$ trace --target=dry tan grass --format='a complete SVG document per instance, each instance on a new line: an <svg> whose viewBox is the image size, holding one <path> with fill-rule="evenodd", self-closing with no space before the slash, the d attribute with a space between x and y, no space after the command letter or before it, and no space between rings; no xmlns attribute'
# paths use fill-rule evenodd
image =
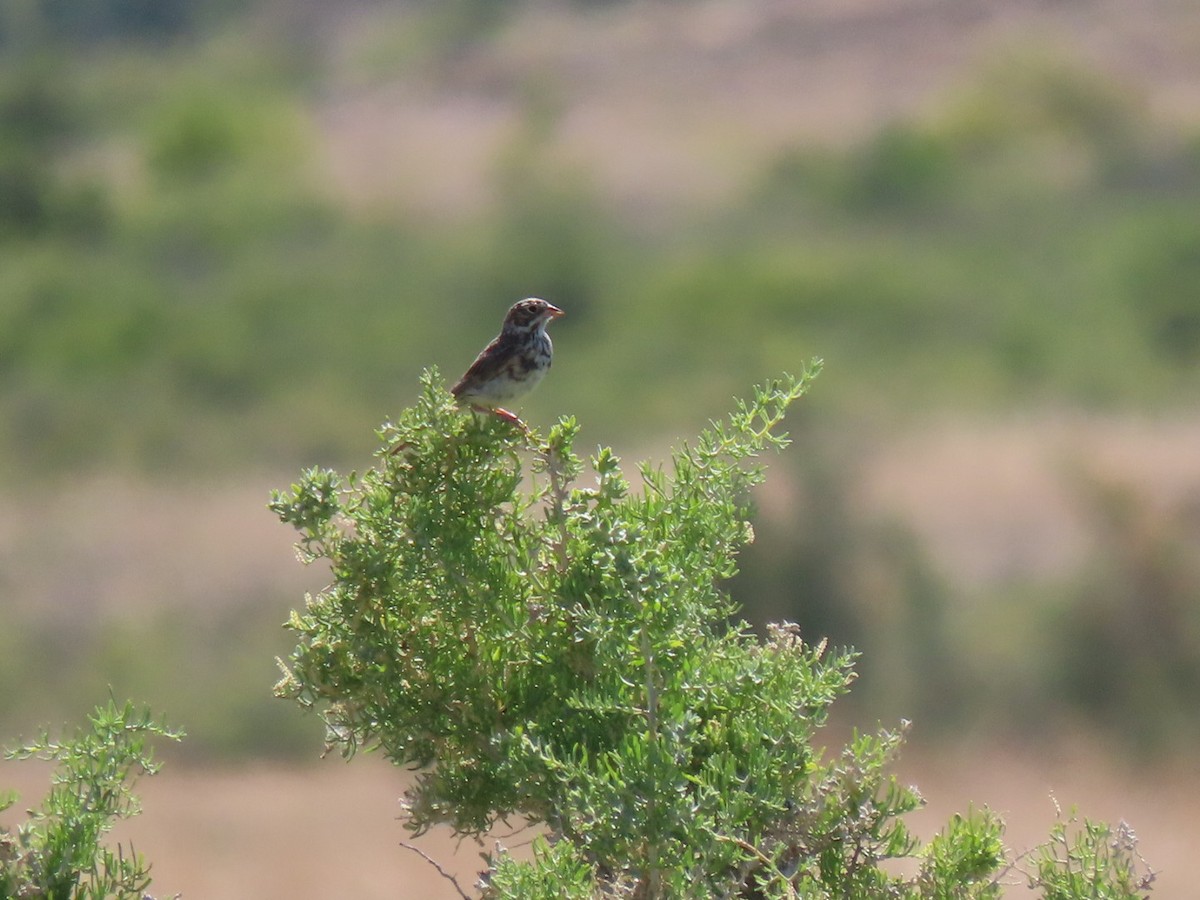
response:
<svg viewBox="0 0 1200 900"><path fill-rule="evenodd" d="M855 499L864 515L894 518L915 530L947 574L960 584L977 585L1016 574L1034 578L1063 573L1078 563L1085 549L1086 511L1073 500L1067 483L1080 472L1134 488L1162 509L1200 496L1200 418L1153 420L1071 416L995 420L944 419L917 427L883 442L868 455L852 481L860 486ZM171 605L210 608L285 596L301 601L304 591L321 588L325 573L298 565L292 546L294 535L265 508L270 487L287 485L289 474L217 485L166 486L107 480L68 485L56 493L0 497L0 560L8 608L103 616ZM768 516L791 496L780 472L767 484L780 500L764 497L763 512Z"/></svg>
<svg viewBox="0 0 1200 900"><path fill-rule="evenodd" d="M1200 492L1200 421L1071 420L945 422L891 440L868 458L860 479L863 510L900 518L919 531L947 570L963 585L1012 574L1015 565L1040 575L1071 562L1080 541L1079 511L1063 498L1059 476L1069 462L1136 485L1165 505ZM320 586L321 573L303 570L292 556L292 534L265 510L266 485L287 483L283 477L217 487L167 488L107 481L74 486L58 494L0 499L0 552L8 605L76 618L134 614L151 606L182 604L195 609L288 596L299 604L304 590ZM453 891L418 857L397 847L405 835L396 820L404 775L370 757L346 765L332 759L313 766L204 770L173 763L161 776L143 782L147 813L124 831L155 864L158 890L197 898L454 897ZM1009 844L1022 848L1043 837L1054 817L1049 792L1093 818L1129 820L1138 830L1147 857L1164 873L1156 897L1191 898L1191 849L1200 839L1195 813L1200 780L1194 759L1172 766L1127 763L1088 739L1065 741L1054 752L992 746L993 736L981 736L977 746L953 749L924 744L919 733L899 765L900 776L921 786L930 806L913 818L918 832L927 834L969 803L989 805L1009 818ZM0 785L19 787L27 801L42 795L44 774L9 763L0 768ZM477 848L467 845L454 858L454 869L468 885L478 868ZM443 835L422 841L430 855L447 859L452 847ZM267 685L253 684L246 691L265 692Z"/></svg>
<svg viewBox="0 0 1200 900"><path fill-rule="evenodd" d="M21 496L0 496L0 563L3 567L7 606L48 615L120 615L172 605L204 608L258 601L284 592L301 600L304 591L321 587L322 573L299 566L293 549L294 535L267 510L270 488L287 486L289 475L252 480L245 478L225 484L148 484L113 478L67 484L58 490Z"/></svg>
<svg viewBox="0 0 1200 900"><path fill-rule="evenodd" d="M954 814L986 805L1000 814L1008 824L1004 843L1018 853L1045 839L1055 820L1055 799L1067 814L1076 806L1080 816L1109 823L1128 822L1138 834L1140 850L1158 877L1152 897L1162 900L1185 900L1195 896L1194 850L1200 835L1193 798L1200 796L1200 773L1192 761L1146 765L1116 762L1101 744L1087 737L1061 741L1052 749L999 745L988 739L955 748L921 748L919 738L895 768L901 780L918 785L928 805L910 817L909 825L927 840ZM1013 887L1011 896L1027 895L1023 889Z"/></svg>
<svg viewBox="0 0 1200 900"><path fill-rule="evenodd" d="M1200 419L1194 417L1169 419L1108 418L1071 414L1003 420L953 418L927 423L878 448L865 463L858 501L869 515L895 517L913 529L942 569L961 585L975 587L1007 579L1035 579L1065 575L1084 562L1088 550L1089 512L1077 489L1080 480L1128 488L1160 515L1200 501Z"/></svg>
<svg viewBox="0 0 1200 900"><path fill-rule="evenodd" d="M194 769L173 765L137 786L144 800L144 815L121 826L117 834L153 862L154 892L160 899L181 891L185 900L258 900L262 898L388 900L399 897L453 900L458 894L430 865L399 845L408 838L397 819L405 775L377 758L360 758L348 764L332 759L306 767L252 767L234 771ZM1088 818L1131 822L1151 865L1161 874L1153 896L1162 900L1190 900L1194 895L1194 847L1198 839L1194 798L1200 795L1200 775L1193 766L1141 768L1113 764L1098 746L1084 741L1065 743L1052 752L992 745L935 751L920 748L919 743L905 752L897 768L900 780L918 785L929 805L908 819L914 830L927 840L955 813L987 805L1007 819L1007 845L1020 851L1044 839L1055 818L1052 792L1065 807L1075 803ZM457 846L446 834L430 834L415 843L452 873L468 893L481 867L480 847L469 841ZM45 767L5 763L0 764L0 784L17 787L27 802L40 796L48 782ZM530 839L526 831L504 842L513 847Z"/></svg>
<svg viewBox="0 0 1200 900"><path fill-rule="evenodd" d="M842 143L863 137L889 120L917 115L953 96L986 63L1021 66L1020 48L1043 47L1049 56L1103 72L1144 98L1153 117L1194 125L1200 120L1195 97L1200 78L1200 20L1190 5L1171 0L1064 2L1033 0L773 0L745 4L709 0L686 4L617 4L600 11L533 3L494 40L470 46L445 65L415 70L386 52L413 24L406 8L382 7L374 14L347 18L338 32L334 85L315 107L329 181L340 194L364 205L385 202L439 215L476 208L490 199L486 188L497 153L519 132L533 96L555 113L545 157L587 172L601 194L641 213L663 206L704 206L725 201L782 149L801 143Z"/></svg>
<svg viewBox="0 0 1200 900"><path fill-rule="evenodd" d="M145 807L143 815L120 825L114 836L131 844L153 864L154 892L160 899L179 892L186 898L221 900L333 898L454 898L454 891L431 866L398 844L408 837L396 821L404 780L397 770L377 760L359 759L351 765L332 759L306 768L253 766L239 771L191 770L173 766L137 785ZM444 835L429 835L419 844L469 888L481 868L478 847L468 842L458 848ZM48 775L44 767L0 765L3 783L16 786L26 801L42 795Z"/></svg>

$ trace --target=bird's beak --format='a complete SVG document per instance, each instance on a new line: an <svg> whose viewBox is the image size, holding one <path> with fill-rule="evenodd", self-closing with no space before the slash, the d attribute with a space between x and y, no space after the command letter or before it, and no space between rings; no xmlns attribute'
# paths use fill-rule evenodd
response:
<svg viewBox="0 0 1200 900"><path fill-rule="evenodd" d="M553 319L561 317L565 315L564 311L548 303L546 311L549 317Z"/></svg>

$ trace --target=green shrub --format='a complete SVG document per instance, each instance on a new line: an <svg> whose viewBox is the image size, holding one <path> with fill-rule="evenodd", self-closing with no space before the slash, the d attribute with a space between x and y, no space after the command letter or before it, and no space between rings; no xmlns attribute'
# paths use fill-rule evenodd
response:
<svg viewBox="0 0 1200 900"><path fill-rule="evenodd" d="M1135 832L1122 820L1115 829L1106 824L1085 820L1080 822L1074 811L1065 819L1059 809L1058 821L1052 828L1049 840L1030 853L1035 867L1026 873L1030 888L1040 888L1045 900L1076 900L1081 897L1099 900L1122 900L1145 897L1155 879L1139 852Z"/></svg>
<svg viewBox="0 0 1200 900"><path fill-rule="evenodd" d="M276 692L324 714L329 745L347 754L376 747L396 763L421 769L406 799L407 827L418 834L440 823L473 836L514 815L547 830L529 862L494 853L482 883L486 898L587 897L994 897L1008 868L999 821L989 813L957 818L923 851L901 820L922 801L886 774L904 730L856 735L840 754L828 759L813 744L832 704L854 681L853 653L804 642L793 624L770 625L763 640L738 621L723 584L735 574L737 550L750 540L749 489L764 478L758 455L788 442L777 430L789 405L804 393L818 363L797 380L785 375L673 453L670 473L647 463L639 467L644 489L633 492L614 453L601 447L589 462L593 478L580 484L585 465L573 451L576 421L562 418L546 437L457 409L434 372L426 372L418 404L382 430L378 466L358 476L312 468L290 491L275 493L271 509L299 530L302 559L329 562L334 582L289 619L299 639ZM884 861L915 856L923 863L911 879L890 873Z"/></svg>
<svg viewBox="0 0 1200 900"><path fill-rule="evenodd" d="M159 768L146 741L155 736L179 741L183 734L155 720L148 710L136 711L130 702L119 708L112 700L89 716L90 730L79 730L74 736L53 741L46 732L31 742L4 752L7 759L39 758L58 762L51 790L43 802L15 832L0 827L0 898L46 898L50 900L142 900L150 883L148 863L131 849L105 847L100 841L118 819L131 817L140 811L139 801L130 789L139 774L154 774ZM0 797L0 812L10 809L17 796Z"/></svg>

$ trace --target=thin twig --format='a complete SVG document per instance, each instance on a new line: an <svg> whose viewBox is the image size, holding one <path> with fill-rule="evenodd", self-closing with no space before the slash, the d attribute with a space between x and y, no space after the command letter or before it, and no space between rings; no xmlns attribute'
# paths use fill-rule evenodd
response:
<svg viewBox="0 0 1200 900"><path fill-rule="evenodd" d="M1030 847L1017 854L1004 868L1000 870L990 882L989 886L994 887L998 887L1002 885L1004 879L1008 877L1011 873L1024 874L1028 880L1029 875L1019 868L1019 864L1023 862L1026 858L1031 856L1038 847Z"/></svg>
<svg viewBox="0 0 1200 900"><path fill-rule="evenodd" d="M445 870L439 863L422 850L411 843L403 841L398 845L417 854L429 864L445 879L451 883L456 891L463 900L471 900L470 896L463 891L456 878Z"/></svg>
<svg viewBox="0 0 1200 900"><path fill-rule="evenodd" d="M797 900L798 896L789 878L782 873L775 862L768 857L757 847L745 840L740 838L714 833L714 837L720 841L734 844L755 857L767 868L772 878L779 881L784 886L788 900Z"/></svg>
<svg viewBox="0 0 1200 900"><path fill-rule="evenodd" d="M511 830L506 834L499 835L500 839L505 841L533 828L533 824L527 821L521 824L511 826ZM508 820L504 821L505 826L509 826Z"/></svg>
<svg viewBox="0 0 1200 900"><path fill-rule="evenodd" d="M569 537L566 524L567 516L566 507L568 495L559 453L552 447L547 447L544 452L548 475L551 487L552 509L551 520L558 528L558 537L553 546L559 573L565 573L569 563L566 552L566 547Z"/></svg>

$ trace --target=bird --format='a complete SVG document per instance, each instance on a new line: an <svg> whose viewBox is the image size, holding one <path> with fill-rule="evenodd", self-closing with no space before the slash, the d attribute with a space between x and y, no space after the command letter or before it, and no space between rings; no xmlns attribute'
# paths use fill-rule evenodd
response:
<svg viewBox="0 0 1200 900"><path fill-rule="evenodd" d="M499 335L484 348L450 391L457 401L481 412L490 412L520 427L525 427L516 414L502 406L526 394L540 382L552 363L552 342L545 328L553 320L566 314L561 309L542 299L530 297L515 303L507 312Z"/></svg>

